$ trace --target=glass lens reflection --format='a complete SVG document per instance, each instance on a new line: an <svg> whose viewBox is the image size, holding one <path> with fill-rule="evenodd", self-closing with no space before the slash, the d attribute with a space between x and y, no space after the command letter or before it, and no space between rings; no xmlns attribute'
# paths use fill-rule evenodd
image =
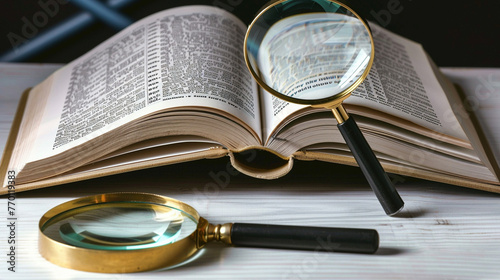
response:
<svg viewBox="0 0 500 280"><path fill-rule="evenodd" d="M370 34L363 22L347 10L341 9L336 13L325 12L319 13L304 13L286 17L276 22L270 20L263 15L261 20L255 23L250 32L247 39L247 50L251 67L269 87L286 96L304 100L314 100L332 97L345 91L360 79L368 67L372 52L372 47ZM274 9L268 13L275 13ZM273 25L267 25L270 21Z"/></svg>
<svg viewBox="0 0 500 280"><path fill-rule="evenodd" d="M178 209L162 205L129 202L127 203L103 203L70 210L53 218L43 230L44 234L57 241L79 247L94 249L115 250L133 250L159 246L172 243L186 237L196 230L197 222L192 216Z"/></svg>

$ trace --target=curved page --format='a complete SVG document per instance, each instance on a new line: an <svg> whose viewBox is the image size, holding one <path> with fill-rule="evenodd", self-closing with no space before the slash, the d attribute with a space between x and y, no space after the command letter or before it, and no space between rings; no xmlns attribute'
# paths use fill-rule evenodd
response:
<svg viewBox="0 0 500 280"><path fill-rule="evenodd" d="M190 6L167 10L148 17L132 25L73 62L57 73L32 152L28 162L49 157L72 148L134 120L160 110L195 106L227 112L246 124L260 136L260 118L256 86L247 70L243 59L242 48L245 29L245 25L233 15L221 9L205 6Z"/></svg>

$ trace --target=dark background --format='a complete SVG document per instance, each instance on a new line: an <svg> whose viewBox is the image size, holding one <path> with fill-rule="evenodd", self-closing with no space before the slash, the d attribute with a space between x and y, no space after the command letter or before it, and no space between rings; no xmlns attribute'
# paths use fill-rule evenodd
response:
<svg viewBox="0 0 500 280"><path fill-rule="evenodd" d="M369 19L382 25L396 33L421 43L435 61L438 66L495 67L500 67L500 58L499 54L500 44L500 20L499 22L500 1L475 0L463 1L391 0L379 0L367 1L360 0ZM142 18L152 13L172 7L191 4L204 4L220 6L233 13L248 23L266 0L138 0L121 11L134 20ZM83 31L73 35L49 50L29 59L28 62L66 63L78 57L117 32L103 23L97 22L90 27ZM0 54L13 49L12 44L7 36L10 32L20 35L24 24L23 17L33 23L33 15L42 10L39 2L60 1L64 0L2 0L0 6ZM68 2L67 4L59 4L59 11L37 30L38 35L54 25L82 11Z"/></svg>

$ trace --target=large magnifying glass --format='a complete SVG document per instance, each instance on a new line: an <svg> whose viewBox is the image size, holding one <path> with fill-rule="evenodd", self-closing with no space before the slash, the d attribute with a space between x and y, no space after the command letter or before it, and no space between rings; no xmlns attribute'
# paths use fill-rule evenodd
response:
<svg viewBox="0 0 500 280"><path fill-rule="evenodd" d="M374 54L374 46L370 29L366 21L347 5L347 1L315 0L282 0L273 2L263 9L249 26L245 39L244 48L245 60L251 73L261 87L277 97L289 102L331 109L338 123L338 127L357 162L387 214L394 215L403 208L404 203L353 119L346 111L342 103L367 76L373 62Z"/></svg>
<svg viewBox="0 0 500 280"><path fill-rule="evenodd" d="M229 245L239 246L324 251L332 252L373 253L378 249L379 237L376 230L370 229L307 227L236 223L213 225L199 215L195 209L181 201L158 195L143 193L112 193L79 198L59 205L46 212L39 222L39 251L44 258L60 266L84 271L114 273L125 273L160 269L177 265L189 259L210 241L221 241Z"/></svg>

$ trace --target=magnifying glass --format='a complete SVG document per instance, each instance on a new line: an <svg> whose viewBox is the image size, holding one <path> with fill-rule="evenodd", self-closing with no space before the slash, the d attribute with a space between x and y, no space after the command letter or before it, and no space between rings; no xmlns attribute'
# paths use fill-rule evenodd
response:
<svg viewBox="0 0 500 280"><path fill-rule="evenodd" d="M403 208L404 203L355 122L346 111L342 103L365 78L368 74L374 59L374 44L368 24L352 9L346 5L347 1L315 0L280 0L272 3L260 12L248 28L244 44L244 52L246 63L251 73L260 86L277 97L289 102L331 109L338 123L338 128L386 213L393 216Z"/></svg>
<svg viewBox="0 0 500 280"><path fill-rule="evenodd" d="M187 260L211 241L220 241L229 245L239 246L357 253L373 253L378 249L379 237L376 230L368 229L311 227L234 223L213 225L199 215L195 209L180 201L159 195L143 193L112 193L79 198L56 206L44 214L39 223L39 251L44 258L63 267L92 272L123 273L153 270L174 266Z"/></svg>

